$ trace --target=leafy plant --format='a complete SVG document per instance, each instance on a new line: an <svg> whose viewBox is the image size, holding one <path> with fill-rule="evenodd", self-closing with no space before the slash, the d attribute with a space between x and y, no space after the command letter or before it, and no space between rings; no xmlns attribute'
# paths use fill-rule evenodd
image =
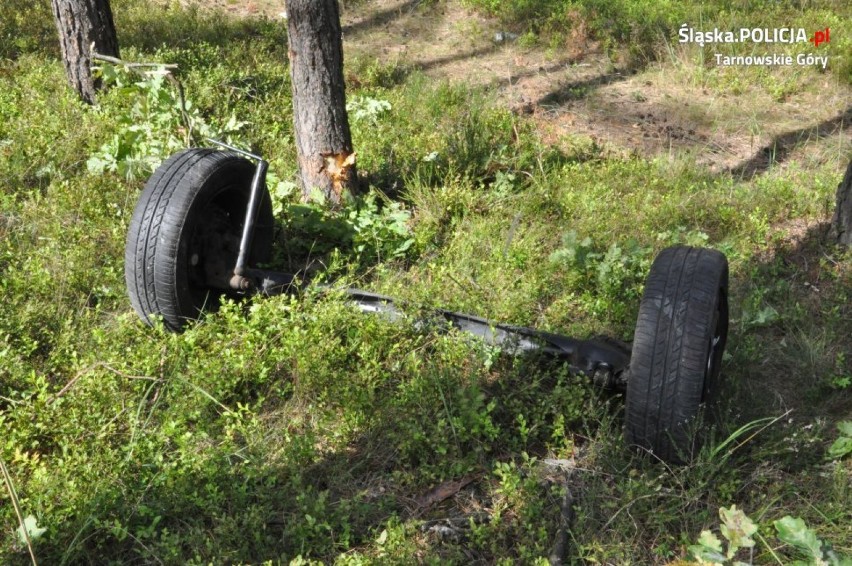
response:
<svg viewBox="0 0 852 566"><path fill-rule="evenodd" d="M842 459L851 454L852 454L852 421L842 421L837 425L840 435L829 448L828 453L829 457L833 459Z"/></svg>
<svg viewBox="0 0 852 566"><path fill-rule="evenodd" d="M781 541L796 548L806 561L795 561L791 563L795 566L813 565L818 566L847 566L852 563L852 559L839 557L833 550L827 547L823 541L818 538L814 530L808 527L803 519L790 517L789 515L773 522L773 524Z"/></svg>
<svg viewBox="0 0 852 566"><path fill-rule="evenodd" d="M702 531L697 544L689 547L690 553L701 563L719 564L734 557L740 549L753 547L755 542L752 537L758 530L757 525L733 504L730 508L719 508L719 515L722 523L720 527L721 534L727 540L727 548L723 555L722 542L709 530Z"/></svg>
<svg viewBox="0 0 852 566"><path fill-rule="evenodd" d="M591 237L580 238L575 231L569 231L563 237L562 246L549 255L551 262L565 267L571 272L578 288L585 292L584 298L594 312L609 312L618 317L629 318L632 312L619 306L630 301L634 301L640 297L645 277L650 266L652 248L644 246L632 238L621 244L613 242L604 250L596 245Z"/></svg>
<svg viewBox="0 0 852 566"><path fill-rule="evenodd" d="M836 356L835 361L835 373L830 380L830 384L834 389L844 390L852 386L852 373L845 369L846 367L846 357L843 352L839 352Z"/></svg>
<svg viewBox="0 0 852 566"><path fill-rule="evenodd" d="M348 213L348 220L354 231L353 242L355 250L363 260L390 260L403 257L415 242L409 224L412 215L401 203L386 201L380 208L377 193L373 192L358 200Z"/></svg>
<svg viewBox="0 0 852 566"><path fill-rule="evenodd" d="M389 101L372 98L367 96L353 96L346 102L346 108L350 118L357 122L364 121L375 124L381 115L391 110L392 106Z"/></svg>
<svg viewBox="0 0 852 566"><path fill-rule="evenodd" d="M352 199L339 211L327 209L321 201L281 206L286 235L286 244L290 253L301 255L322 255L336 249L343 253L354 252L353 260L363 265L376 261L387 261L401 258L407 255L415 241L409 223L412 215L402 203L389 201L386 197L374 191L364 196ZM278 182L278 186L288 190L287 183Z"/></svg>
<svg viewBox="0 0 852 566"><path fill-rule="evenodd" d="M820 425L789 435L799 420L777 428L760 419L782 403L826 422L847 420L850 256L803 236L799 246L783 236L788 228L823 219L838 181L837 155L845 155L843 137L803 136L786 165L750 179L708 172L703 165L672 159L633 157L560 129L543 115L514 115L490 87L475 88L393 63L365 60L370 72L347 72L349 97L387 100L352 121L360 168L382 192L332 213L319 202L298 203L284 29L279 20L247 19L142 0L123 0L116 13L126 56L177 63L191 102L183 105L192 121L192 136L172 80L125 72L93 109L77 102L57 64L49 3L12 0L0 23L0 207L0 456L14 476L18 510L0 485L0 564L26 564L28 550L19 537L46 529L32 545L40 563L272 564L300 556L302 564L543 563L565 519L560 507L568 494L576 500L566 563L653 564L682 557L686 540L702 539L722 560L761 563L834 560L829 544L849 555L849 455L842 440L833 462ZM233 114L249 121L232 135L270 157L276 175L267 177L280 225L274 267L304 269L307 255L319 276L357 278L356 285L422 305L439 306L580 338L602 334L628 339L652 251L674 243L720 246L731 260L733 333L728 345L720 430L740 429L705 450L691 466L666 468L624 450L621 395L602 394L565 367L509 358L445 327L363 315L339 296L308 285L303 292L245 302L229 301L178 336L140 325L126 298L123 264L126 229L139 187L124 174L139 175L170 152L200 141L203 123L222 132ZM610 53L609 39L656 25L636 17L648 0L599 0L572 14L573 0L507 0L490 6L539 16L500 25L553 43L554 65L569 55L560 27L582 46L586 29ZM810 3L793 13L781 3L762 0L725 7L720 29L735 25L735 12L756 14L749 25L844 29L847 17ZM715 511L732 504L784 511L755 521L760 529L731 557ZM698 85L721 95L756 85L747 72L703 65ZM796 74L809 88L794 94L805 101L841 91L817 69L758 69L765 76ZM471 482L429 510L414 506L437 487L457 485ZM850 40L833 33L828 73L838 73L850 63L835 57ZM690 70L663 63L647 78L695 79ZM805 519L813 537L794 524L777 529L772 520L787 515ZM549 460L576 461L568 486ZM80 166L95 151L107 164L88 175ZM459 533L457 541L428 530L438 522ZM421 2L417 11L456 10L457 5ZM347 2L370 17L378 3ZM716 15L709 19L676 20L712 29ZM597 86L568 87L575 94L592 94ZM729 518L728 537L745 525ZM850 436L846 424L827 443Z"/></svg>
<svg viewBox="0 0 852 566"><path fill-rule="evenodd" d="M119 105L114 119L117 124L117 133L88 159L87 166L90 173L115 172L129 180L147 176L169 155L208 138L220 138L233 144L238 141L233 138L246 125L232 114L226 123L217 128L208 123L191 101L184 97L183 88L165 65L155 65L142 71L135 67L104 63L97 69L104 84L113 87L110 103ZM108 107L101 107L100 112L109 112Z"/></svg>
<svg viewBox="0 0 852 566"><path fill-rule="evenodd" d="M23 519L23 523L15 530L21 544L29 544L29 541L37 540L40 537L46 532L46 528L39 527L36 519L33 515L29 515Z"/></svg>
<svg viewBox="0 0 852 566"><path fill-rule="evenodd" d="M727 543L727 548L723 553L723 543L711 530L703 530L696 543L688 547L689 553L700 564L720 565L727 563L737 566L748 564L734 559L740 550L755 547L755 541L752 536L758 537L763 543L769 553L780 563L779 558L759 533L758 525L743 512L733 505L729 508L719 508L719 515L721 520L720 531ZM801 518L794 518L788 515L771 523L780 541L795 548L805 561L794 561L790 564L802 566L806 564L820 566L846 566L852 563L849 558L840 557L818 537L813 529L809 528Z"/></svg>

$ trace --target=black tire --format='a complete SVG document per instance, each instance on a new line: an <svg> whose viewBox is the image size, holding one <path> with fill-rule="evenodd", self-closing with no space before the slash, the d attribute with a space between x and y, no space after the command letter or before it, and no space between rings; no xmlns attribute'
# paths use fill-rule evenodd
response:
<svg viewBox="0 0 852 566"><path fill-rule="evenodd" d="M626 398L625 434L628 443L649 451L668 463L684 463L694 455L700 446L698 419L706 405L712 404L719 389L720 366L728 332L728 264L724 255L715 250L678 246L665 249L656 258L651 268L640 305L631 357Z"/></svg>
<svg viewBox="0 0 852 566"><path fill-rule="evenodd" d="M211 280L221 281L235 265L255 167L251 162L235 154L207 149L188 149L172 156L159 167L147 182L134 211L128 232L125 254L125 277L132 306L149 326L158 315L169 330L178 331L190 320L197 319L202 311L218 308L220 296L227 293L226 284L210 285ZM249 258L250 265L268 260L271 252L274 225L270 198L264 186Z"/></svg>

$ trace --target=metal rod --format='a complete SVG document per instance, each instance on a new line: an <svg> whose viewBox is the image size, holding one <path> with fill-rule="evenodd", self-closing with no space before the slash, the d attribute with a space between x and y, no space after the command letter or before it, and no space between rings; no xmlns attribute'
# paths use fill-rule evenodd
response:
<svg viewBox="0 0 852 566"><path fill-rule="evenodd" d="M630 351L610 342L599 340L581 340L524 327L501 324L476 316L438 309L434 313L451 327L480 338L487 344L501 348L505 352L515 356L534 353L542 354L564 360L573 371L581 372L593 378L596 384L608 389L623 387L626 382L626 372L630 359ZM396 305L392 298L356 289L345 289L349 298L361 311L381 314L393 320L402 318L406 315ZM430 320L424 320L417 324L429 324Z"/></svg>
<svg viewBox="0 0 852 566"><path fill-rule="evenodd" d="M268 163L262 157L240 149L221 141L207 138L209 142L237 153L246 157L257 161L257 166L252 181L249 201L246 212L237 261L234 270L236 277L232 285L242 289L246 266L251 247L255 225L262 195L262 188L265 184L265 179L268 168Z"/></svg>
<svg viewBox="0 0 852 566"><path fill-rule="evenodd" d="M207 141L213 144L221 147L235 152L245 157L259 161L264 159L260 156L241 149L234 146L218 140L211 138L206 138L206 142Z"/></svg>
<svg viewBox="0 0 852 566"><path fill-rule="evenodd" d="M265 185L265 180L268 164L265 160L259 159L252 183L250 198L243 229L240 245L239 253L234 271L235 275L240 276L244 275L247 261L252 241L255 224L262 196L262 192L261 188Z"/></svg>

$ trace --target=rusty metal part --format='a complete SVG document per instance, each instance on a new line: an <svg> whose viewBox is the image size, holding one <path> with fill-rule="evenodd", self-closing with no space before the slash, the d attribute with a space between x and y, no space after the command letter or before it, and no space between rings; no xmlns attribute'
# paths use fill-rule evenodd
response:
<svg viewBox="0 0 852 566"><path fill-rule="evenodd" d="M242 275L234 274L229 281L229 285L231 289L242 291L248 291L254 288L254 284L251 279Z"/></svg>

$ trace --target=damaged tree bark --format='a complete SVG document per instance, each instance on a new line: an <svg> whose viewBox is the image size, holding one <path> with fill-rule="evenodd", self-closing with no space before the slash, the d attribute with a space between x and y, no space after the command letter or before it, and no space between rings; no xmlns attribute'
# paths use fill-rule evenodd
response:
<svg viewBox="0 0 852 566"><path fill-rule="evenodd" d="M62 55L67 77L70 84L77 92L83 101L94 105L96 86L91 70L92 51L118 58L119 48L112 14L108 0L51 0L55 22L59 35Z"/></svg>
<svg viewBox="0 0 852 566"><path fill-rule="evenodd" d="M852 246L852 161L850 161L842 181L837 188L836 197L836 207L831 226L831 235L837 242L848 246Z"/></svg>
<svg viewBox="0 0 852 566"><path fill-rule="evenodd" d="M287 5L290 65L292 84L295 140L303 195L306 199L314 189L319 189L328 201L335 205L341 204L344 193L355 193L357 186L357 174L345 100L343 68L342 34L337 0L288 0Z"/></svg>

